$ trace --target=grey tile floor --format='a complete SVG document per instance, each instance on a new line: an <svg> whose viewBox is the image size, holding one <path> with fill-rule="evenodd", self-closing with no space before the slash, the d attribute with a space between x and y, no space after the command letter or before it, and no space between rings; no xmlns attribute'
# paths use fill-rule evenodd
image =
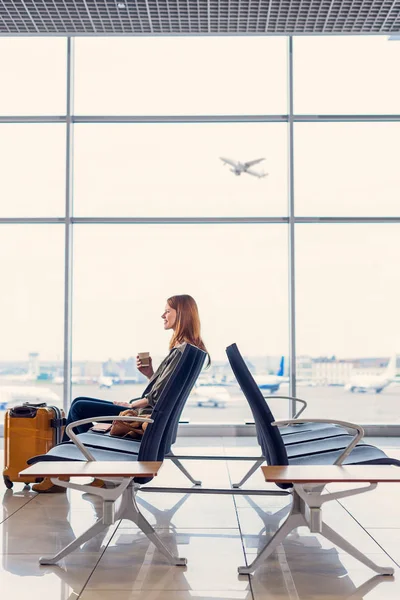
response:
<svg viewBox="0 0 400 600"><path fill-rule="evenodd" d="M187 567L171 567L132 523L123 521L109 528L106 534L99 535L54 567L38 566L39 556L59 550L92 524L99 513L100 505L94 496L85 496L70 490L66 494L38 495L18 484L12 490L6 490L1 480L2 511L0 515L0 582L1 598L18 598L27 593L32 600L36 598L98 600L286 600L365 598L369 600L400 598L400 487L396 484L380 484L376 490L367 494L326 504L323 517L329 524L375 561L395 568L395 577L380 577L321 537L303 528L294 531L271 557L250 577L237 575L237 567L252 559L287 514L291 498L279 496L236 496L186 495L142 492L138 499L143 513L156 529L166 544L188 559ZM244 473L249 463L187 461L186 467L207 486L227 486ZM202 452L206 444L208 452L231 452L236 449L246 453L257 445L252 438L180 438L181 451ZM157 480L158 485L186 485L185 479L172 463L166 461ZM387 453L400 459L400 438L369 439L384 448ZM268 490L258 471L247 484L247 488Z"/></svg>

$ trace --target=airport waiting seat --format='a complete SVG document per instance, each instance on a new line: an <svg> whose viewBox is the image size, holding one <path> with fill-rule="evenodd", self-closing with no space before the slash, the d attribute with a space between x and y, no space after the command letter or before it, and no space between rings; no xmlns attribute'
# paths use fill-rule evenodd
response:
<svg viewBox="0 0 400 600"><path fill-rule="evenodd" d="M327 423L304 422L280 428L280 432L290 458L305 454L315 454L332 450L344 449L350 442L352 438L347 429L339 425L334 425ZM236 489L241 487L266 460L264 455L242 457L225 455L219 456L197 456L173 454L173 458L175 463L193 483L197 483L181 464L180 460L205 460L209 461L218 460L250 460L255 462L238 483L233 483L232 487ZM229 361L240 387L241 387L241 373L237 375L234 367L236 358L240 359L241 364L250 377L252 377L236 345L233 344L226 349ZM265 415L271 423L275 420L269 406L266 398L261 392L253 378L251 379L258 391L258 396L263 404L265 411ZM291 398L305 404L302 400ZM278 396L284 398L291 399L287 396Z"/></svg>
<svg viewBox="0 0 400 600"><path fill-rule="evenodd" d="M226 348L228 358L236 378L252 410L256 428L258 441L268 465L282 467L295 465L305 467L341 465L387 465L400 466L400 460L389 457L380 449L372 445L359 443L362 439L364 433L362 427L355 424L326 419L327 423L338 424L358 432L345 448L331 448L329 443L324 447L323 441L298 443L288 447L285 443L279 427L285 425L293 425L298 422L304 423L307 419L289 419L275 422L265 400L239 352L238 347L234 344ZM307 525L312 532L319 533L357 559L380 574L393 575L393 567L381 567L376 564L325 523L322 518L322 506L325 502L367 492L374 489L378 483L370 483L364 487L333 492L325 491L325 484L317 483L283 483L275 482L275 485L290 492L293 497L291 512L285 521L271 539L269 539L250 565L239 567L239 573L244 574L252 573L277 547L295 528ZM312 422L320 423L322 419L311 419ZM360 477L359 481L366 481Z"/></svg>
<svg viewBox="0 0 400 600"><path fill-rule="evenodd" d="M275 420L265 400L244 361L236 345L232 344L226 350L230 364L243 393L249 403L254 418L258 440L264 457L268 465L332 465L342 454L353 436L347 435L342 435L314 440L305 440L288 445L279 427L274 425ZM400 465L400 461L388 458L383 451L369 444L361 443L351 449L351 453L347 456L343 464L383 464ZM337 424L342 428L347 426L340 421L335 421L328 418L326 420L320 419L312 419L308 421L318 423ZM302 419L288 419L280 423L293 425L307 423L307 418ZM320 430L322 435L324 430Z"/></svg>
<svg viewBox="0 0 400 600"><path fill-rule="evenodd" d="M47 454L33 457L27 461L30 466L39 462L60 461L137 461L144 462L163 461L166 452L176 429L176 423L179 419L180 412L203 366L206 353L188 343L181 357L162 392L150 418L140 418L148 423L137 453L130 452L129 448L135 445L135 441L116 437L102 436L102 446L99 445L99 434L85 434L77 435L72 432L74 427L88 422L92 419L85 419L69 425L71 441L54 446ZM135 477L128 484L126 479L110 479L116 487L112 489L97 488L55 479L57 484L63 487L81 490L102 497L104 510L106 501L114 503L121 498L120 509L114 513L114 508L111 510L116 519L131 519L167 558L173 564L185 564L182 560L172 554L164 545L154 530L139 512L135 497L138 488L152 480L150 477ZM104 519L99 519L92 528L55 556L41 559L41 564L54 564L78 547L85 541L89 540L111 524L105 525ZM109 421L115 419L115 416L105 415L95 421ZM125 420L138 420L138 417L116 417Z"/></svg>
<svg viewBox="0 0 400 600"><path fill-rule="evenodd" d="M182 464L172 453L171 448L176 440L179 425L179 421L187 399L203 367L207 354L203 351L194 347L197 351L197 358L195 366L191 371L187 384L187 392L180 394L178 399L171 414L171 422L166 430L161 442L159 453L163 458L171 460L184 475L195 485L201 485L200 481L194 479ZM145 436L140 440L125 439L113 437L108 433L104 434L90 431L77 435L77 439L82 443L91 447L106 450L112 447L113 451L139 455L142 442L146 439Z"/></svg>

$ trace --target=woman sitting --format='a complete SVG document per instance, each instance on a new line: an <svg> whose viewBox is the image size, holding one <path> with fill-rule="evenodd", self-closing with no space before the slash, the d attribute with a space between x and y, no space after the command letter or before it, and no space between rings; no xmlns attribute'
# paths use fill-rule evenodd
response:
<svg viewBox="0 0 400 600"><path fill-rule="evenodd" d="M78 397L72 403L67 418L66 425L82 419L91 418L95 421L98 416L117 416L128 407L138 409L138 413L143 416L151 414L157 402L187 343L191 344L205 351L205 346L201 337L201 330L199 314L196 302L190 295L176 295L168 298L162 317L165 330L173 330L169 346L169 353L154 373L151 356L147 365L143 365L138 355L136 359L136 364L139 371L150 380L140 399L134 399L129 402L112 402L105 400L82 397ZM31 488L36 492L47 493L62 492L66 489L52 484L48 478L36 485ZM84 433L92 427L92 422L75 428L79 433ZM91 485L103 487L104 483L100 480L95 480ZM63 441L69 441L69 437L64 433ZM211 362L208 358L208 367Z"/></svg>

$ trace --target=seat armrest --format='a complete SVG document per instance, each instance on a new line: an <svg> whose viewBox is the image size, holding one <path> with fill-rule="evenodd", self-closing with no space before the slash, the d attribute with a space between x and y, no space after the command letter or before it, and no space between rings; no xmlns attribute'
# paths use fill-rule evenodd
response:
<svg viewBox="0 0 400 600"><path fill-rule="evenodd" d="M77 437L72 428L85 424L94 422L111 421L137 421L142 422L153 423L153 419L135 416L103 416L101 417L93 417L80 420L70 423L66 428L65 432L71 440L87 459L89 461L94 461L96 460L90 452L85 446Z"/></svg>
<svg viewBox="0 0 400 600"><path fill-rule="evenodd" d="M328 419L311 418L307 419L292 419L276 421L271 424L278 427L294 424L310 423L314 422L319 423L327 423L341 426L350 429L356 430L356 433L353 439L333 464L340 466L353 449L361 440L364 436L365 432L362 426L350 422Z"/></svg>
<svg viewBox="0 0 400 600"><path fill-rule="evenodd" d="M299 418L306 408L307 408L308 404L305 400L296 397L280 395L267 396L263 395L266 400L273 399L285 399L301 403L303 405L299 410L294 416L293 418L295 419Z"/></svg>

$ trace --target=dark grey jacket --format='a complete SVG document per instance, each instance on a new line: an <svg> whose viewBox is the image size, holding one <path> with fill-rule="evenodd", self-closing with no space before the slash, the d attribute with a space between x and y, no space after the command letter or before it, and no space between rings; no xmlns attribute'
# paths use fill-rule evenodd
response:
<svg viewBox="0 0 400 600"><path fill-rule="evenodd" d="M155 406L161 393L180 359L181 356L186 346L186 342L182 344L171 349L171 350L167 356L160 364L158 368L149 381L141 397L147 399L149 406L139 410L140 414L150 414Z"/></svg>

